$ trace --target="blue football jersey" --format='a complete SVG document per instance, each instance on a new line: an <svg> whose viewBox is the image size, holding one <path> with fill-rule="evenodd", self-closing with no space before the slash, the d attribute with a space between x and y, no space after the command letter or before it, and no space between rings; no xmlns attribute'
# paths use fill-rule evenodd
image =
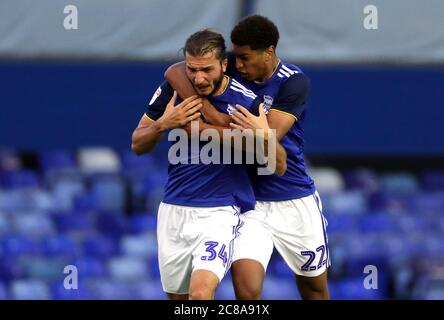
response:
<svg viewBox="0 0 444 320"><path fill-rule="evenodd" d="M235 59L234 55L229 55L228 69L227 73L239 82L254 92L257 96L261 98L265 109L272 109L286 114L296 119L293 125L279 143L285 148L287 155L287 171L283 176L271 175L257 175L257 171L251 170L250 174L256 199L262 201L280 201L299 198L312 194L315 190L314 182L307 173L303 154L304 142L304 134L303 125L306 113L306 102L308 97L309 87L309 80L299 67L291 64L284 63L280 61L273 74L270 78L261 83L244 80L239 72L235 69Z"/></svg>
<svg viewBox="0 0 444 320"><path fill-rule="evenodd" d="M187 163L169 164L168 171L168 180L165 187L163 202L176 205L196 207L211 207L231 205L239 206L242 212L254 209L255 203L254 194L245 164L223 164L223 154L220 152L220 164L206 164L200 163L192 164L192 158L197 156L189 146ZM237 83L233 83L232 79L228 78L227 86L221 95L209 97L210 102L220 110L229 114L236 103L242 105L248 109L253 108L257 109L260 103L260 99L248 89ZM165 81L157 90L150 102L145 115L154 120L160 118L164 111L167 104L173 95L173 88ZM199 142L199 152L207 142ZM181 102L180 98L177 98L176 105Z"/></svg>

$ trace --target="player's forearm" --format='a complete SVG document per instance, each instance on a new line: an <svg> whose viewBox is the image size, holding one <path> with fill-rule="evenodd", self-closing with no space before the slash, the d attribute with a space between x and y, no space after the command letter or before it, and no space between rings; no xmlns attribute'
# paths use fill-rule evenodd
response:
<svg viewBox="0 0 444 320"><path fill-rule="evenodd" d="M170 66L163 75L168 82L179 95L183 100L193 95L197 94L186 74L186 67L184 62L180 62ZM206 122L218 126L228 126L232 119L227 115L218 111L207 99L203 99L203 106L200 110L201 113Z"/></svg>
<svg viewBox="0 0 444 320"><path fill-rule="evenodd" d="M287 167L287 161L286 163L287 156L285 148L276 140L276 169L275 174L279 176L283 176L285 174Z"/></svg>
<svg viewBox="0 0 444 320"><path fill-rule="evenodd" d="M287 164L286 162L287 156L285 148L280 144L278 138L277 140L276 134L271 134L269 132L263 142L264 149L262 154L264 154L266 162L268 168L273 168L273 173L279 176L281 176L285 174L287 168ZM270 140L273 139L273 141Z"/></svg>
<svg viewBox="0 0 444 320"><path fill-rule="evenodd" d="M132 139L132 146L131 144L132 149L135 154L140 155L150 152L160 141L165 130L165 128L160 121L155 121L150 125L146 127L142 127L138 128L133 132Z"/></svg>
<svg viewBox="0 0 444 320"><path fill-rule="evenodd" d="M203 106L200 110L206 122L213 125L218 126L225 127L229 128L229 123L232 121L230 116L218 111L207 99L203 99Z"/></svg>
<svg viewBox="0 0 444 320"><path fill-rule="evenodd" d="M185 99L193 95L197 95L197 94L186 74L186 69L185 62L182 61L172 65L165 71L164 76L165 78L182 99Z"/></svg>

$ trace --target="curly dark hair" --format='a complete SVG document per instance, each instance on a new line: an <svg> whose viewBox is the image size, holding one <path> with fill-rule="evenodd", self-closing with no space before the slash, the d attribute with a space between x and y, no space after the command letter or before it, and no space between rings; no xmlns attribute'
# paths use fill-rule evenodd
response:
<svg viewBox="0 0 444 320"><path fill-rule="evenodd" d="M279 33L278 29L274 23L266 17L259 15L252 15L244 18L235 26L231 33L231 40L233 44L241 46L250 46L251 49L256 50L264 50L270 46L274 46L276 48L279 38Z"/></svg>

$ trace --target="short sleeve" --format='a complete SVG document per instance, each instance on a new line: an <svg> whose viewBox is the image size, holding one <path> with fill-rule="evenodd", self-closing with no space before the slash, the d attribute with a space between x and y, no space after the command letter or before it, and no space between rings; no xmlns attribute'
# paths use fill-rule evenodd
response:
<svg viewBox="0 0 444 320"><path fill-rule="evenodd" d="M173 95L174 91L173 89L167 81L164 81L157 89L151 99L147 108L145 115L151 119L151 120L155 121L162 116L167 104L170 100Z"/></svg>
<svg viewBox="0 0 444 320"><path fill-rule="evenodd" d="M296 120L300 118L305 108L305 105L308 98L309 90L310 83L308 77L301 73L297 73L289 77L281 86L271 108L288 114L296 118Z"/></svg>

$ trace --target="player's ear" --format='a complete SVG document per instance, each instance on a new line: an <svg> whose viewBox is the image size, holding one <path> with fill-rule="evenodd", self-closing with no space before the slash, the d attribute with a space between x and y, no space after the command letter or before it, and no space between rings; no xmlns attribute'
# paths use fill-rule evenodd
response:
<svg viewBox="0 0 444 320"><path fill-rule="evenodd" d="M275 51L275 47L271 45L270 47L269 45L269 47L265 49L265 53L266 61L270 61L271 60L273 56Z"/></svg>
<svg viewBox="0 0 444 320"><path fill-rule="evenodd" d="M225 74L227 68L228 60L226 57L225 59L223 59L221 63L222 69L222 70Z"/></svg>

